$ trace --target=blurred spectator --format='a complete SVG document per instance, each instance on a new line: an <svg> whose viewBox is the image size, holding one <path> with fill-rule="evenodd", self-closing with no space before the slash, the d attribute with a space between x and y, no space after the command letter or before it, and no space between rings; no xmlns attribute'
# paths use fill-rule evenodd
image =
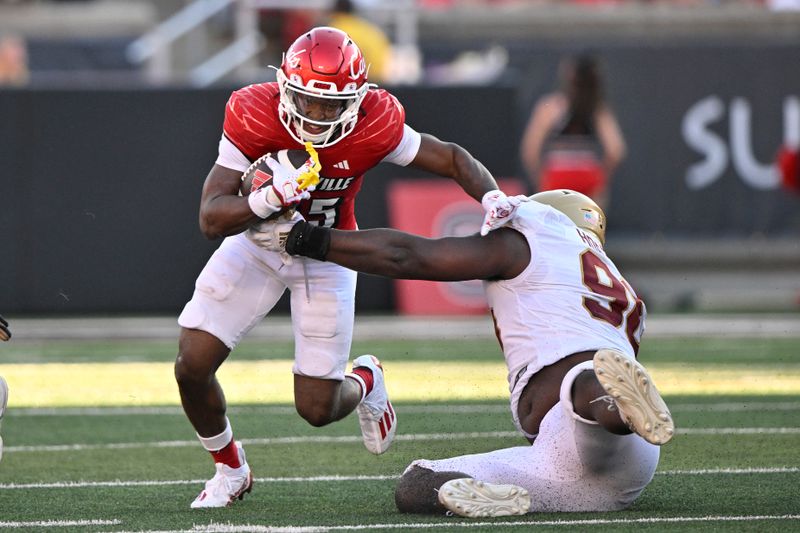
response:
<svg viewBox="0 0 800 533"><path fill-rule="evenodd" d="M800 10L800 0L767 0L766 3L770 10L775 11L796 11Z"/></svg>
<svg viewBox="0 0 800 533"><path fill-rule="evenodd" d="M370 81L377 83L383 82L388 78L392 52L392 44L382 28L356 13L351 0L336 0L327 24L343 31L349 35L359 46L369 67L368 73Z"/></svg>
<svg viewBox="0 0 800 533"><path fill-rule="evenodd" d="M777 165L781 178L781 182L784 189L800 194L800 147L797 146L793 147L783 145L779 150L777 157Z"/></svg>
<svg viewBox="0 0 800 533"><path fill-rule="evenodd" d="M266 46L261 55L261 62L266 65L282 63L282 52L286 49L300 36L316 25L316 21L319 11L310 9L260 9L259 14L259 30L266 39Z"/></svg>
<svg viewBox="0 0 800 533"><path fill-rule="evenodd" d="M27 49L26 42L20 37L13 35L7 35L5 36L0 36L0 86L22 86L27 84L29 80L29 75Z"/></svg>
<svg viewBox="0 0 800 533"><path fill-rule="evenodd" d="M603 79L596 58L585 53L574 57L562 59L559 66L560 89L541 97L536 104L527 124L520 147L521 159L535 190L572 189L591 197L605 210L608 204L608 191L611 175L625 156L626 145L615 115L605 99Z"/></svg>
<svg viewBox="0 0 800 533"><path fill-rule="evenodd" d="M429 83L435 85L488 85L495 82L506 70L509 60L509 54L506 48L498 45L492 45L482 51L466 51L459 54L451 61L445 64L429 66L426 71L426 78Z"/></svg>

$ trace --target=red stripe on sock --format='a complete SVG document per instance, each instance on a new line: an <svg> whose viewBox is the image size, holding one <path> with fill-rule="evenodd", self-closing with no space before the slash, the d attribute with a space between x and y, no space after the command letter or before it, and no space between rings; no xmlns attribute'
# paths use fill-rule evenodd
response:
<svg viewBox="0 0 800 533"><path fill-rule="evenodd" d="M232 468L237 468L241 467L241 462L238 454L238 450L233 439L231 442L223 448L217 451L210 452L216 463L222 463Z"/></svg>
<svg viewBox="0 0 800 533"><path fill-rule="evenodd" d="M366 391L364 393L365 398L372 390L374 385L374 378L371 370L367 367L357 367L352 369L352 373L357 375L362 378L364 382L366 387Z"/></svg>

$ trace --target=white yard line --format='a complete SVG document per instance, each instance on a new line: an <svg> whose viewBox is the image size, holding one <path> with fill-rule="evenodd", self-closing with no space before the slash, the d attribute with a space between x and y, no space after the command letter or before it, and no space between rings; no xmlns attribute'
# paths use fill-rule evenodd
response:
<svg viewBox="0 0 800 533"><path fill-rule="evenodd" d="M79 527L98 526L119 525L123 523L119 520L112 520L58 520L36 521L0 521L0 529L7 528L42 528L65 527Z"/></svg>
<svg viewBox="0 0 800 533"><path fill-rule="evenodd" d="M78 407L56 408L15 408L8 411L5 416L12 417L62 416L111 416L174 415L185 416L180 406L155 406L153 407ZM723 412L784 411L800 411L800 402L752 402L743 400L739 402L701 403L670 403L669 407L672 412L700 412L704 411ZM507 403L489 405L469 404L437 405L404 405L400 403L399 408L400 413L415 414L490 414L508 412ZM228 415L255 413L265 415L284 415L297 416L295 408L290 406L264 405L263 406L229 407Z"/></svg>
<svg viewBox="0 0 800 533"><path fill-rule="evenodd" d="M13 318L15 342L47 340L77 340L128 339L149 340L160 339L177 341L179 330L175 316L163 317L59 318L39 319ZM716 337L734 337L783 338L800 337L800 317L795 313L771 314L662 314L650 313L647 318L647 338L711 336ZM383 316L359 315L355 320L354 339L363 340L395 339L404 340L493 338L495 333L489 316L440 317L420 317L389 315ZM277 315L265 319L248 334L248 339L293 341L292 321L286 316Z"/></svg>
<svg viewBox="0 0 800 533"><path fill-rule="evenodd" d="M403 523L361 524L334 526L274 526L250 524L210 524L206 526L196 525L193 529L152 531L150 533L317 533L336 531L396 530L411 529L470 528L489 527L493 529L530 527L562 527L577 528L584 526L651 524L697 523L730 522L787 521L800 520L800 515L767 515L709 516L693 517L687 516L669 517L602 519L553 520L497 521L465 521L461 519L431 523ZM114 532L118 533L134 533L132 532Z"/></svg>
<svg viewBox="0 0 800 533"><path fill-rule="evenodd" d="M97 481L71 481L40 483L10 483L0 484L0 490L43 489L51 489L96 488L100 487L111 488L154 486L193 485L206 483L204 479L192 480L146 480L142 481L132 480ZM686 470L657 471L655 476L732 475L775 474L788 474L800 473L800 467L766 467L762 468L743 468L739 469L731 468ZM340 475L297 477L276 477L254 478L255 483L290 483L368 481L385 481L398 479L399 475L378 475L370 476L366 475L348 476Z"/></svg>
<svg viewBox="0 0 800 533"><path fill-rule="evenodd" d="M4 453L39 452L56 452L121 449L162 448L195 447L199 445L195 439L176 441L132 442L118 443L38 445L34 446L5 446ZM362 436L350 435L348 436L297 436L247 439L240 439L246 445L324 444L331 443L362 443ZM684 428L677 431L677 435L744 435L761 434L765 435L786 434L800 434L800 427L756 427L744 428L731 427L727 428ZM501 438L517 438L521 436L515 431L489 431L487 432L474 432L396 435L395 441L437 441L459 439Z"/></svg>
<svg viewBox="0 0 800 533"><path fill-rule="evenodd" d="M800 434L800 427L776 427L772 428L758 427L752 427L748 428L693 428L677 429L677 435L742 435L765 434Z"/></svg>
<svg viewBox="0 0 800 533"><path fill-rule="evenodd" d="M800 467L776 467L772 468L766 467L764 468L744 468L740 469L730 468L706 469L680 470L664 471L656 472L656 475L678 476L685 475L700 475L719 474L723 475L730 474L763 474L786 473L800 473Z"/></svg>
<svg viewBox="0 0 800 533"><path fill-rule="evenodd" d="M122 487L161 486L204 484L206 480L194 479L196 480L168 480L134 481L115 480L111 481L92 481L37 483L18 484L16 483L0 484L0 490L29 489L73 488ZM399 475L373 476L342 476L335 475L331 476L289 477L261 478L254 478L255 483L297 483L320 482L367 481L380 481L397 479Z"/></svg>
<svg viewBox="0 0 800 533"><path fill-rule="evenodd" d="M739 402L701 403L688 403L684 404L678 403L674 404L670 402L669 407L671 412L701 412L705 411L722 412L742 412L765 411L796 411L800 410L800 402L751 402L744 399Z"/></svg>

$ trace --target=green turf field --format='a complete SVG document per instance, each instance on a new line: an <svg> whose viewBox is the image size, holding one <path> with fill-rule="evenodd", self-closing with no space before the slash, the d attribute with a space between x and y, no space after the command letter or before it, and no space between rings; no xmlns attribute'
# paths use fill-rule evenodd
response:
<svg viewBox="0 0 800 533"><path fill-rule="evenodd" d="M800 531L800 339L695 339L645 340L640 355L671 407L678 427L677 437L663 449L656 478L630 510L616 513L546 514L482 521L455 518L400 515L393 506L395 477L415 458L434 458L524 444L514 432L506 402L504 366L495 341L394 341L357 343L353 353L375 352L385 363L389 390L399 416L398 438L385 455L372 457L362 446L356 416L318 430L307 425L291 408L291 346L283 342L266 350L262 343L246 342L223 367L219 377L225 386L236 437L243 440L256 481L253 492L228 510L190 510L189 504L214 469L180 410L172 373L174 342L13 342L0 346L0 372L9 382L12 396L2 430L6 448L0 467L0 527L16 531L273 531L278 532L431 530L436 531Z"/></svg>

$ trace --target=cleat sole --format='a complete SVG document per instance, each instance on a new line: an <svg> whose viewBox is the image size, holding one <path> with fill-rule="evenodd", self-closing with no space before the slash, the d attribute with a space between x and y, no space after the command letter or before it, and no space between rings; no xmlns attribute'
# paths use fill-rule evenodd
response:
<svg viewBox="0 0 800 533"><path fill-rule="evenodd" d="M674 422L667 406L644 367L639 362L613 350L599 350L593 358L595 375L604 389L614 400L621 416L631 430L652 444L663 445L670 441L674 435L675 429Z"/></svg>
<svg viewBox="0 0 800 533"><path fill-rule="evenodd" d="M439 502L449 511L459 516L472 518L522 515L529 512L531 501L528 491L521 487L514 485L503 485L487 483L470 478L461 478L448 481L441 486L438 492Z"/></svg>

